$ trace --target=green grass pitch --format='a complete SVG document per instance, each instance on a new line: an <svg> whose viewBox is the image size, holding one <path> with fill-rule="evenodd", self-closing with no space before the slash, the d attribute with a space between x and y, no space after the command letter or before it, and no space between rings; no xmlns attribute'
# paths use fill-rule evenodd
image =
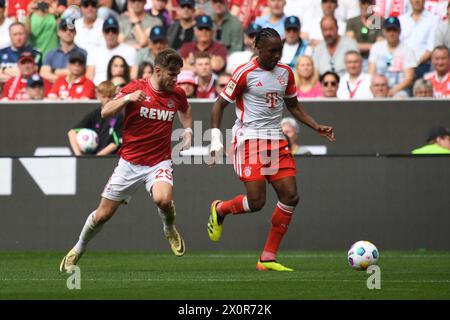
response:
<svg viewBox="0 0 450 320"><path fill-rule="evenodd" d="M178 300L197 299L201 300L230 299L237 300L284 299L450 299L450 252L422 251L382 252L379 264L381 272L381 290L369 290L366 285L369 274L363 271L354 271L347 265L346 252L302 251L287 251L279 253L279 261L290 267L295 268L295 272L259 272L254 269L259 252L188 252L184 257L178 258L167 252L86 252L79 264L81 271L81 290L69 290L66 285L69 274L59 273L58 268L63 252L0 252L0 299L171 299Z"/></svg>

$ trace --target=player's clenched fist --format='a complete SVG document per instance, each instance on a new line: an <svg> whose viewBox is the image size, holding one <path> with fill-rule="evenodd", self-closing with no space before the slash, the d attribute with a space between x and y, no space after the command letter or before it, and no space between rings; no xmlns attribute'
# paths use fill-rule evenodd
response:
<svg viewBox="0 0 450 320"><path fill-rule="evenodd" d="M319 134L325 137L330 141L336 141L333 127L329 126L321 125L319 125L316 130Z"/></svg>
<svg viewBox="0 0 450 320"><path fill-rule="evenodd" d="M142 90L138 90L128 95L128 99L125 99L132 102L144 101L143 100L145 99L146 95L144 91Z"/></svg>

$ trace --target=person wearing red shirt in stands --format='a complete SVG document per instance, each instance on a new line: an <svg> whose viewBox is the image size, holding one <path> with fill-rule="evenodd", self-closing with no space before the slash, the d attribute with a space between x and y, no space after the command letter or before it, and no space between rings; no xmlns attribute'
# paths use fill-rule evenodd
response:
<svg viewBox="0 0 450 320"><path fill-rule="evenodd" d="M49 98L54 99L68 100L91 99L95 99L95 86L93 82L86 77L86 57L80 51L74 51L69 57L68 70L69 68L69 75L63 75L57 78L49 94Z"/></svg>
<svg viewBox="0 0 450 320"><path fill-rule="evenodd" d="M37 74L37 66L32 52L24 51L20 56L18 61L19 75L8 80L5 84L3 88L3 99L16 100L27 100L29 99L27 91L27 80L33 75ZM50 90L51 84L44 78L44 95L46 96Z"/></svg>
<svg viewBox="0 0 450 320"><path fill-rule="evenodd" d="M450 50L445 46L436 46L432 52L431 57L431 62L435 71L432 72L425 75L423 79L430 81L433 87L433 96L437 98L450 98Z"/></svg>

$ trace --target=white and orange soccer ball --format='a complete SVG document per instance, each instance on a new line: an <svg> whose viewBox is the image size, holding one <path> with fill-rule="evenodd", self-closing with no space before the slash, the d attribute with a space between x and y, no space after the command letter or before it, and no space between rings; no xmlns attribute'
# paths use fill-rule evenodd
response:
<svg viewBox="0 0 450 320"><path fill-rule="evenodd" d="M377 264L379 259L379 254L378 250L374 244L368 241L358 241L352 245L348 252L348 262L351 267L356 270L366 270L369 266Z"/></svg>
<svg viewBox="0 0 450 320"><path fill-rule="evenodd" d="M86 154L92 153L95 151L98 146L99 140L98 134L93 130L92 129L82 128L77 134L77 142L80 149L83 153L88 153Z"/></svg>

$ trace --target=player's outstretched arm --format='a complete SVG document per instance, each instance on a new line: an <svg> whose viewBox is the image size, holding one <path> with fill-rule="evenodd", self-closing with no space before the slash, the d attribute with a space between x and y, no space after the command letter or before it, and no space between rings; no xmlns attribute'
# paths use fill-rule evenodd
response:
<svg viewBox="0 0 450 320"><path fill-rule="evenodd" d="M126 95L120 98L113 100L110 101L103 106L101 113L102 118L110 118L108 117L114 116L120 113L125 106L130 102L135 102L144 100L146 96L144 91L140 90L138 90L134 92Z"/></svg>
<svg viewBox="0 0 450 320"><path fill-rule="evenodd" d="M188 103L188 107L184 112L180 110L178 111L178 115L180 122L185 130L181 137L182 137L182 145L181 150L186 150L190 148L191 146L192 137L193 133L192 126L192 109L190 105Z"/></svg>
<svg viewBox="0 0 450 320"><path fill-rule="evenodd" d="M291 98L284 98L285 102L288 109L294 118L308 126L314 130L321 135L325 137L330 141L335 141L335 137L333 127L325 125L318 124L306 111L299 103L296 97Z"/></svg>
<svg viewBox="0 0 450 320"><path fill-rule="evenodd" d="M230 103L220 96L219 96L212 108L211 115L211 133L210 162L210 166L216 165L217 159L217 154L224 148L222 143L220 127L223 115L224 108Z"/></svg>

